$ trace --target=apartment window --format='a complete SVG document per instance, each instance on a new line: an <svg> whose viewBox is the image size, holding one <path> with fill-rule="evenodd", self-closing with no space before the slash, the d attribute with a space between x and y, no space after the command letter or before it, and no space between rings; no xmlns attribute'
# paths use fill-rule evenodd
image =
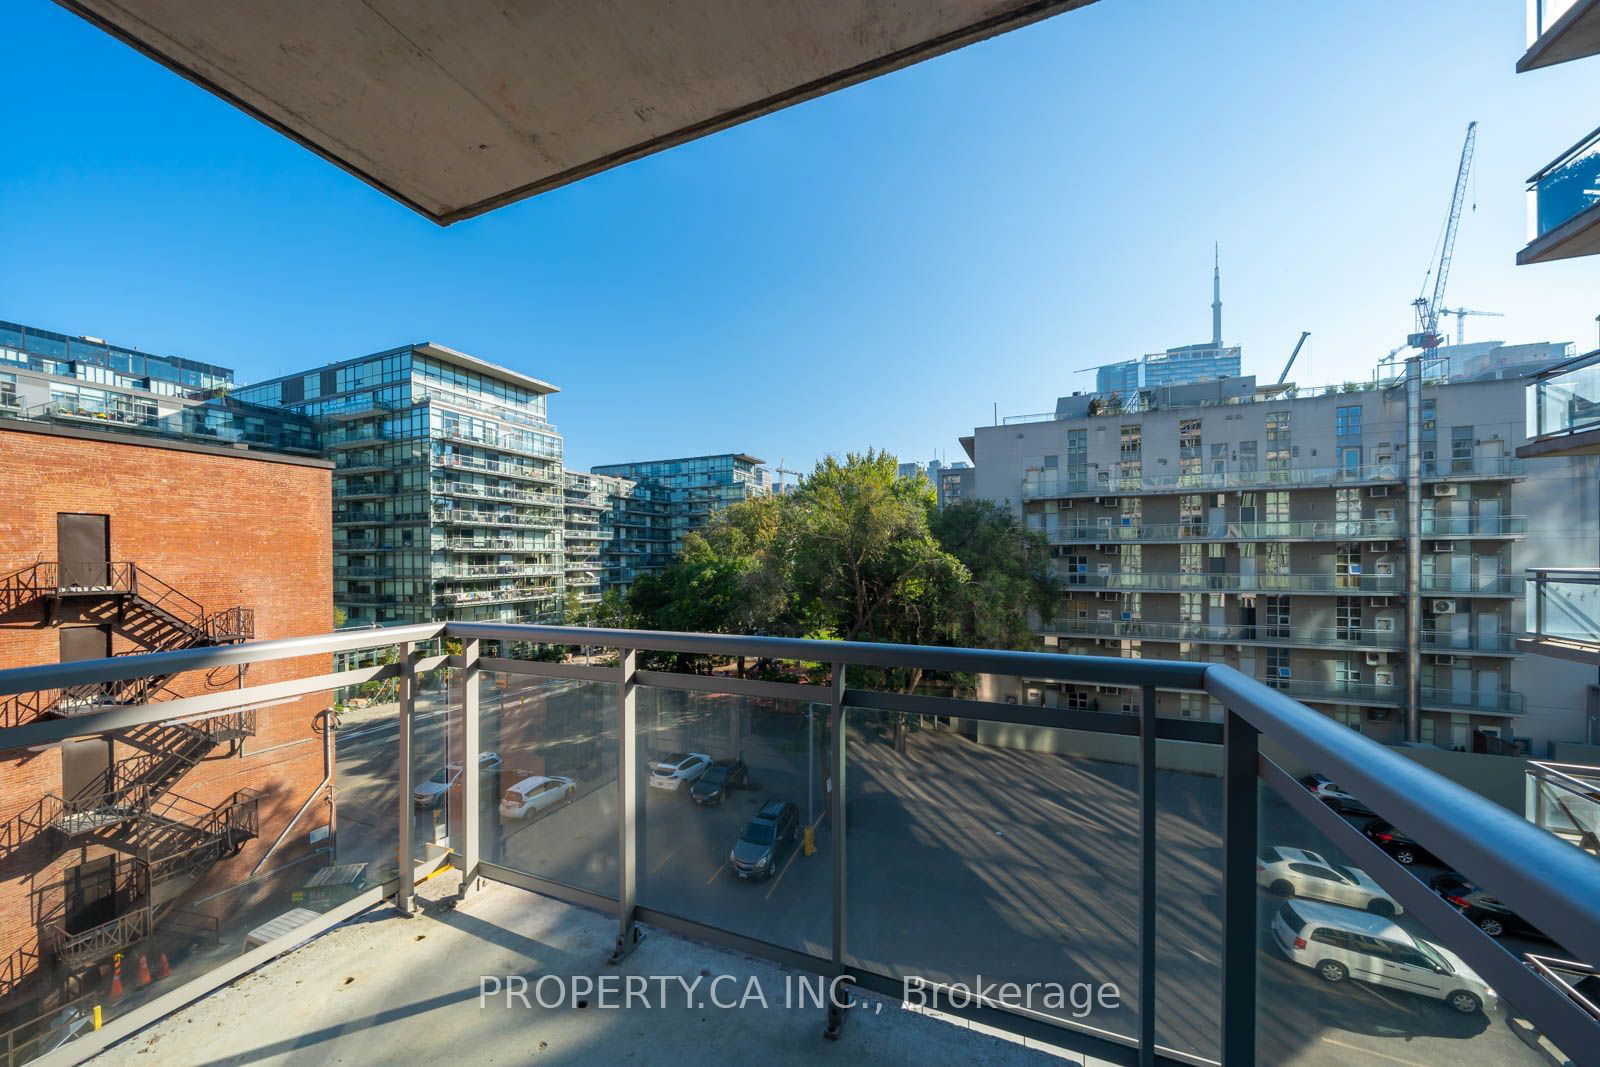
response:
<svg viewBox="0 0 1600 1067"><path fill-rule="evenodd" d="M1270 412L1266 417L1266 451L1267 471L1272 472L1283 472L1289 469L1292 456L1292 447L1290 439L1290 411Z"/></svg>
<svg viewBox="0 0 1600 1067"><path fill-rule="evenodd" d="M1360 446L1339 446L1337 450L1338 477L1351 480L1360 478L1362 450Z"/></svg>
<svg viewBox="0 0 1600 1067"><path fill-rule="evenodd" d="M1185 535L1197 533L1203 529L1203 496L1196 494L1186 494L1179 497L1179 514L1180 532Z"/></svg>
<svg viewBox="0 0 1600 1067"><path fill-rule="evenodd" d="M1451 470L1457 472L1471 471L1474 445L1473 427L1469 426L1452 426L1451 439Z"/></svg>
<svg viewBox="0 0 1600 1067"><path fill-rule="evenodd" d="M1336 517L1342 523L1351 523L1359 521L1361 517L1361 495L1359 489L1351 488L1341 488L1336 490Z"/></svg>
<svg viewBox="0 0 1600 1067"><path fill-rule="evenodd" d="M1067 577L1067 584L1082 585L1087 583L1088 561L1087 555L1077 554L1064 556L1064 567Z"/></svg>
<svg viewBox="0 0 1600 1067"><path fill-rule="evenodd" d="M1043 457L1043 468L1049 470L1054 470L1058 468L1059 464L1059 455L1047 455Z"/></svg>
<svg viewBox="0 0 1600 1067"><path fill-rule="evenodd" d="M1204 619L1205 594L1185 592L1180 594L1179 615L1180 622L1187 623L1202 623Z"/></svg>
<svg viewBox="0 0 1600 1067"><path fill-rule="evenodd" d="M1226 473L1227 464L1228 447L1225 443L1221 444L1213 443L1210 448L1211 464L1211 473L1215 475L1222 475Z"/></svg>
<svg viewBox="0 0 1600 1067"><path fill-rule="evenodd" d="M1181 717L1194 718L1207 718L1206 699L1202 694L1188 693L1181 693L1179 697L1179 708Z"/></svg>
<svg viewBox="0 0 1600 1067"><path fill-rule="evenodd" d="M1266 683L1273 688L1287 688L1291 675L1288 649L1278 646L1269 646L1266 653L1267 669Z"/></svg>
<svg viewBox="0 0 1600 1067"><path fill-rule="evenodd" d="M1088 710L1090 701L1088 692L1075 688L1068 691L1067 696L1067 708L1075 710Z"/></svg>
<svg viewBox="0 0 1600 1067"><path fill-rule="evenodd" d="M1120 430L1120 454L1124 456L1138 456L1141 452L1141 425L1121 425Z"/></svg>
<svg viewBox="0 0 1600 1067"><path fill-rule="evenodd" d="M1260 611L1266 631L1264 636L1269 639L1284 639L1290 635L1290 598L1285 595L1260 597Z"/></svg>
<svg viewBox="0 0 1600 1067"><path fill-rule="evenodd" d="M1238 522L1243 523L1253 523L1258 521L1260 501L1259 493L1244 493L1240 495L1238 507Z"/></svg>
<svg viewBox="0 0 1600 1067"><path fill-rule="evenodd" d="M1121 616L1123 621L1135 621L1142 618L1142 593L1136 592L1124 592L1121 598Z"/></svg>
<svg viewBox="0 0 1600 1067"><path fill-rule="evenodd" d="M1340 588L1359 588L1362 570L1360 546L1352 543L1339 543L1336 548L1335 563L1336 586Z"/></svg>
<svg viewBox="0 0 1600 1067"><path fill-rule="evenodd" d="M1067 440L1067 452L1069 465L1083 462L1087 452L1087 429L1069 429Z"/></svg>
<svg viewBox="0 0 1600 1067"><path fill-rule="evenodd" d="M1201 444L1201 419L1185 419L1180 422L1179 433L1179 448L1199 448Z"/></svg>
<svg viewBox="0 0 1600 1067"><path fill-rule="evenodd" d="M1125 574L1142 574L1142 545L1136 544L1124 544L1118 546L1118 552L1119 572Z"/></svg>
<svg viewBox="0 0 1600 1067"><path fill-rule="evenodd" d="M1253 440L1240 442L1238 448L1238 454L1239 470L1241 474L1254 473L1258 470L1258 443Z"/></svg>
<svg viewBox="0 0 1600 1067"><path fill-rule="evenodd" d="M1179 473L1181 485L1198 485L1202 483L1203 467L1203 461L1199 455L1185 456L1179 458Z"/></svg>
<svg viewBox="0 0 1600 1067"><path fill-rule="evenodd" d="M1361 669L1349 660L1334 663L1334 674L1335 680L1345 685L1359 684L1362 680Z"/></svg>
<svg viewBox="0 0 1600 1067"><path fill-rule="evenodd" d="M1361 709L1342 707L1331 711L1330 716L1333 720L1358 732L1361 730ZM1430 740L1427 736L1422 737L1425 742Z"/></svg>
<svg viewBox="0 0 1600 1067"><path fill-rule="evenodd" d="M1265 509L1264 520L1270 524L1288 524L1290 512L1289 493L1285 491L1270 491L1265 494ZM1287 532L1281 528L1279 532Z"/></svg>
<svg viewBox="0 0 1600 1067"><path fill-rule="evenodd" d="M1140 525L1142 520L1142 497L1123 497L1120 502L1120 522L1123 527L1136 527Z"/></svg>
<svg viewBox="0 0 1600 1067"><path fill-rule="evenodd" d="M1336 598L1336 639L1346 641L1360 640L1362 624L1361 605L1361 597L1342 597Z"/></svg>
<svg viewBox="0 0 1600 1067"><path fill-rule="evenodd" d="M1420 404L1420 410L1421 430L1425 433L1431 431L1436 432L1437 427L1436 418L1436 399L1423 399Z"/></svg>
<svg viewBox="0 0 1600 1067"><path fill-rule="evenodd" d="M1290 544L1283 542L1267 542L1264 546L1263 566L1264 574L1278 576L1288 575L1290 571Z"/></svg>
<svg viewBox="0 0 1600 1067"><path fill-rule="evenodd" d="M1138 492L1142 487L1142 466L1139 460L1118 462L1118 489Z"/></svg>
<svg viewBox="0 0 1600 1067"><path fill-rule="evenodd" d="M1336 438L1359 438L1361 434L1362 407L1358 405L1341 406L1336 409Z"/></svg>

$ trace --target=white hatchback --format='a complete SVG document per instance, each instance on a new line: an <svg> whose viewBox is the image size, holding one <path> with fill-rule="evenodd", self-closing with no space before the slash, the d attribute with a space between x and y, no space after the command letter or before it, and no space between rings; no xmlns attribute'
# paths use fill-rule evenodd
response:
<svg viewBox="0 0 1600 1067"><path fill-rule="evenodd" d="M563 776L530 776L516 783L503 792L499 807L501 816L508 818L524 818L541 812L557 805L571 802L575 795L575 782L572 778Z"/></svg>
<svg viewBox="0 0 1600 1067"><path fill-rule="evenodd" d="M1453 1009L1466 1015L1498 1006L1495 992L1458 957L1442 946L1410 934L1389 919L1329 904L1296 900L1281 905L1270 926L1276 942L1289 960L1312 969L1324 980L1335 984L1350 978L1443 1000Z"/></svg>
<svg viewBox="0 0 1600 1067"><path fill-rule="evenodd" d="M1282 846L1266 846L1259 849L1256 866L1258 885L1280 896L1308 897L1367 910L1377 915L1390 916L1400 914L1403 909L1397 901L1383 890L1368 874L1358 868L1338 866L1314 851Z"/></svg>
<svg viewBox="0 0 1600 1067"><path fill-rule="evenodd" d="M652 762L649 787L674 792L684 783L692 783L702 775L712 762L711 757L700 753L671 753Z"/></svg>

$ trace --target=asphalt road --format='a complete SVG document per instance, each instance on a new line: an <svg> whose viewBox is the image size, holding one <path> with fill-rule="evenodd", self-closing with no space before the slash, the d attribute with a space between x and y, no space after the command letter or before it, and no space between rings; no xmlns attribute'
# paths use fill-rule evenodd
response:
<svg viewBox="0 0 1600 1067"><path fill-rule="evenodd" d="M945 982L995 981L1112 984L1120 990L1121 1007L1095 1010L1076 1024L1131 1036L1137 1023L1137 816L1134 767L1109 762L980 745L948 732L913 732L899 753L887 729L853 719L848 755L848 952L858 966ZM804 714L796 705L642 690L638 711L640 756L675 750L744 756L756 784L710 809L640 783L639 903L755 938L825 956L830 950L832 843L822 770L809 777ZM485 857L561 882L616 895L615 687L577 682L484 689L481 745L504 756L508 773L483 785ZM1280 901L1260 894L1259 1041L1260 1062L1313 1065L1361 1062L1429 1064L1541 1062L1508 1027L1504 1012L1463 1017L1438 1001L1355 982L1331 986L1274 949L1265 928ZM1220 782L1205 776L1163 771L1159 776L1157 1027L1161 1045L1210 1059L1218 1055L1220 924ZM393 725L367 723L340 738L339 859L394 856ZM777 795L806 809L808 779L815 783L817 854L790 853L769 881L748 883L733 876L724 861L740 829L765 798ZM570 775L579 781L579 798L538 818L503 822L488 798L515 780L512 767ZM434 707L420 713L415 747L418 782L458 750L458 722ZM1317 833L1263 789L1261 841L1312 848L1341 860ZM419 839L436 831L433 813L416 814Z"/></svg>

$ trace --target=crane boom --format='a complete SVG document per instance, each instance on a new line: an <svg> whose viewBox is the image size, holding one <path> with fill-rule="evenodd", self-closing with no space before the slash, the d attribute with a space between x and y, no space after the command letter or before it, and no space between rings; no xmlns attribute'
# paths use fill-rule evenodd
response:
<svg viewBox="0 0 1600 1067"><path fill-rule="evenodd" d="M1276 384L1283 384L1305 342L1310 335L1310 331L1303 331L1288 360Z"/></svg>
<svg viewBox="0 0 1600 1067"><path fill-rule="evenodd" d="M1468 124L1442 243L1431 299L1420 296L1414 303L1417 311L1418 329L1415 344L1425 349L1437 348L1441 342L1437 328L1447 284L1466 186L1474 154L1477 121Z"/></svg>

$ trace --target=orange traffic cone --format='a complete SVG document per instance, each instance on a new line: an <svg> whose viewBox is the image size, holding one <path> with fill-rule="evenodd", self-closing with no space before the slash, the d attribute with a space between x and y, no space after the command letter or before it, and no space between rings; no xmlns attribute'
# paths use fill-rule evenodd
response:
<svg viewBox="0 0 1600 1067"><path fill-rule="evenodd" d="M152 980L151 974L146 955L141 955L138 966L137 981L138 986L142 988L149 985Z"/></svg>
<svg viewBox="0 0 1600 1067"><path fill-rule="evenodd" d="M113 1001L117 1001L123 998L125 992L120 975L122 955L118 953L114 958L113 975L110 994Z"/></svg>
<svg viewBox="0 0 1600 1067"><path fill-rule="evenodd" d="M155 977L158 980L164 979L170 977L172 973L169 964L167 955L164 951L159 954L159 962Z"/></svg>

